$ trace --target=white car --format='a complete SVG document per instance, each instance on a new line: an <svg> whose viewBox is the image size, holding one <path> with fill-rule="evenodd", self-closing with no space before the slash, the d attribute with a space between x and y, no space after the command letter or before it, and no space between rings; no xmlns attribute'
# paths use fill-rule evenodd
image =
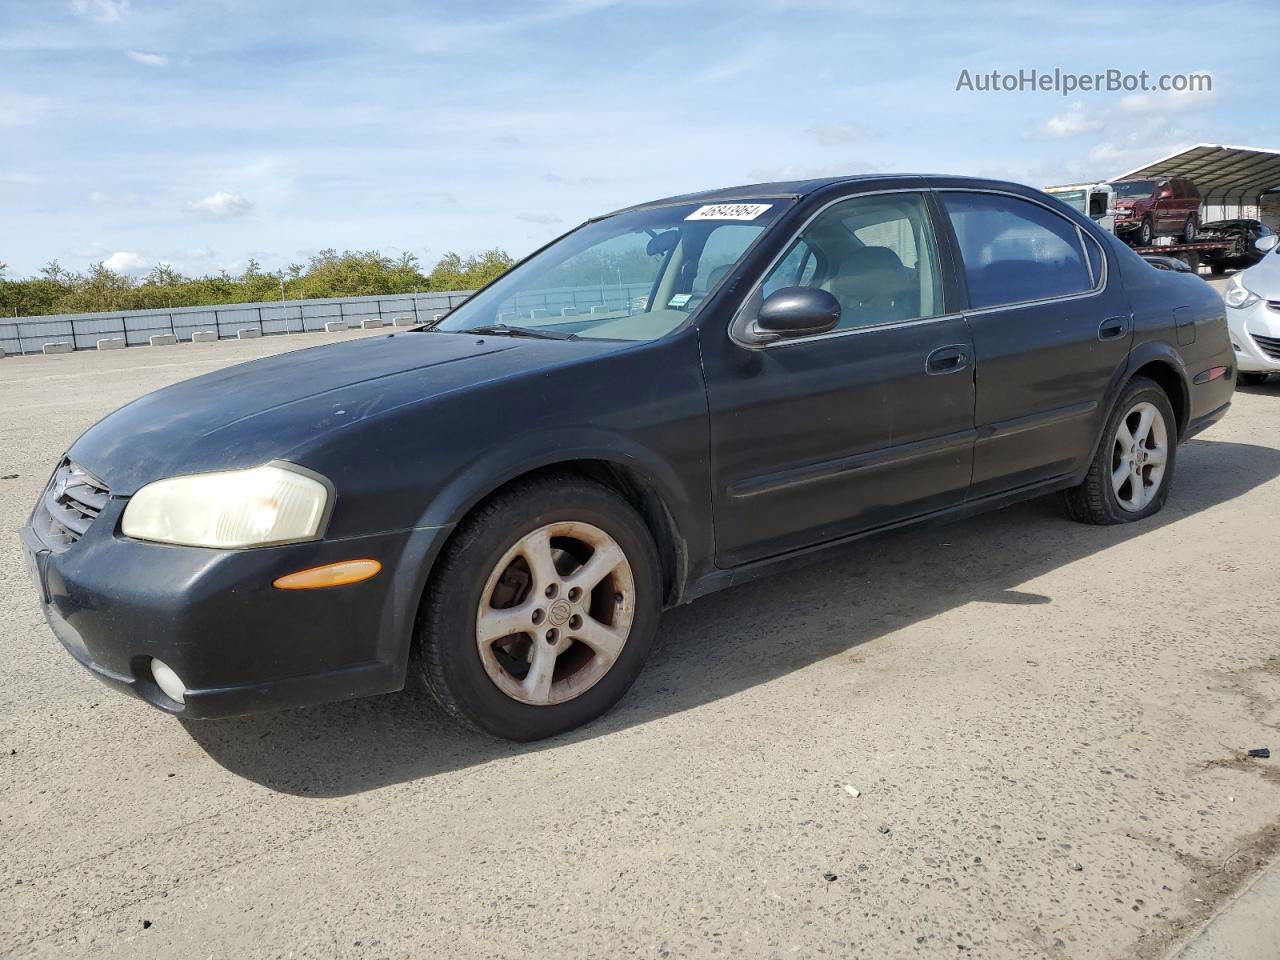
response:
<svg viewBox="0 0 1280 960"><path fill-rule="evenodd" d="M1228 284L1224 297L1227 307L1227 315L1240 381L1247 384L1261 384L1270 373L1280 373L1280 248L1277 235L1270 235L1258 239L1256 246L1266 254L1258 264L1235 275Z"/></svg>

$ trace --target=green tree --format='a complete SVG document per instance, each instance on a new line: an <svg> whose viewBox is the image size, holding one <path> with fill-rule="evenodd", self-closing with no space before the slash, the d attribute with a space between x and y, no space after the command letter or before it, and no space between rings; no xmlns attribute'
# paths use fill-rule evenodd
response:
<svg viewBox="0 0 1280 960"><path fill-rule="evenodd" d="M326 248L311 256L305 264L293 263L280 272L266 272L255 258L250 260L238 276L225 272L195 277L184 275L169 264L159 263L141 280L109 270L101 261L82 273L74 273L52 259L33 278L13 279L0 272L0 313L6 316L170 308L279 300L282 282L288 299L299 299L475 289L504 273L514 262L508 254L497 248L464 257L454 252L447 253L426 273L416 255L406 252L392 259L376 250L338 252L336 248Z"/></svg>

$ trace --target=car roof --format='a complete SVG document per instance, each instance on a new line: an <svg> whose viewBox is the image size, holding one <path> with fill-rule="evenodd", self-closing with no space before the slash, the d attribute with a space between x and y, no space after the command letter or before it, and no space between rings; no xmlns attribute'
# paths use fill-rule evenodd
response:
<svg viewBox="0 0 1280 960"><path fill-rule="evenodd" d="M874 181L899 180L946 180L948 186L969 183L975 186L991 187L995 186L1016 188L1022 190L1031 189L1022 184L972 177L961 177L953 175L906 173L868 173L801 180L766 182L720 188L671 196L624 207L601 216L612 216L620 213L695 202L704 203L737 202L770 199L798 199L834 186Z"/></svg>

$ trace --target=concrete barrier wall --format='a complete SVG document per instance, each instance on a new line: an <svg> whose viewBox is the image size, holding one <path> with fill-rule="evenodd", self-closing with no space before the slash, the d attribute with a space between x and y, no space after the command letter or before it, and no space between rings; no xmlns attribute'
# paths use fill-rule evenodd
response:
<svg viewBox="0 0 1280 960"><path fill-rule="evenodd" d="M0 348L10 354L41 353L46 343L68 342L76 349L96 349L99 340L123 338L129 347L168 343L167 336L185 342L378 327L414 325L431 321L467 300L474 290L429 293L237 304L153 310L10 318L0 318ZM642 309L650 291L647 283L603 284L539 289L520 294L498 306L496 321L511 323L579 317ZM213 332L209 337L198 335L207 331Z"/></svg>
<svg viewBox="0 0 1280 960"><path fill-rule="evenodd" d="M332 321L344 328L360 329L367 320L378 320L390 326L399 318L412 318L408 323L426 322L460 304L475 291L444 292L224 305L153 310L0 318L0 349L9 355L42 353L46 344L71 343L74 350L97 349L99 340L122 338L128 347L169 343L168 336L179 342L191 341L196 331L214 331L217 338L240 338L242 330L250 329L264 336L323 331Z"/></svg>

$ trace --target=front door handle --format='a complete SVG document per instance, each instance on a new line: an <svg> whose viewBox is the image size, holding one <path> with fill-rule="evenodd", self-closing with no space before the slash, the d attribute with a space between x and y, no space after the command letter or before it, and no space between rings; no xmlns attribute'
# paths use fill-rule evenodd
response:
<svg viewBox="0 0 1280 960"><path fill-rule="evenodd" d="M946 374L960 371L967 367L969 360L969 352L966 345L948 345L933 350L926 359L926 373L933 375Z"/></svg>
<svg viewBox="0 0 1280 960"><path fill-rule="evenodd" d="M1112 340L1124 336L1128 328L1128 322L1126 316L1108 318L1102 321L1098 329L1098 339L1102 341Z"/></svg>

